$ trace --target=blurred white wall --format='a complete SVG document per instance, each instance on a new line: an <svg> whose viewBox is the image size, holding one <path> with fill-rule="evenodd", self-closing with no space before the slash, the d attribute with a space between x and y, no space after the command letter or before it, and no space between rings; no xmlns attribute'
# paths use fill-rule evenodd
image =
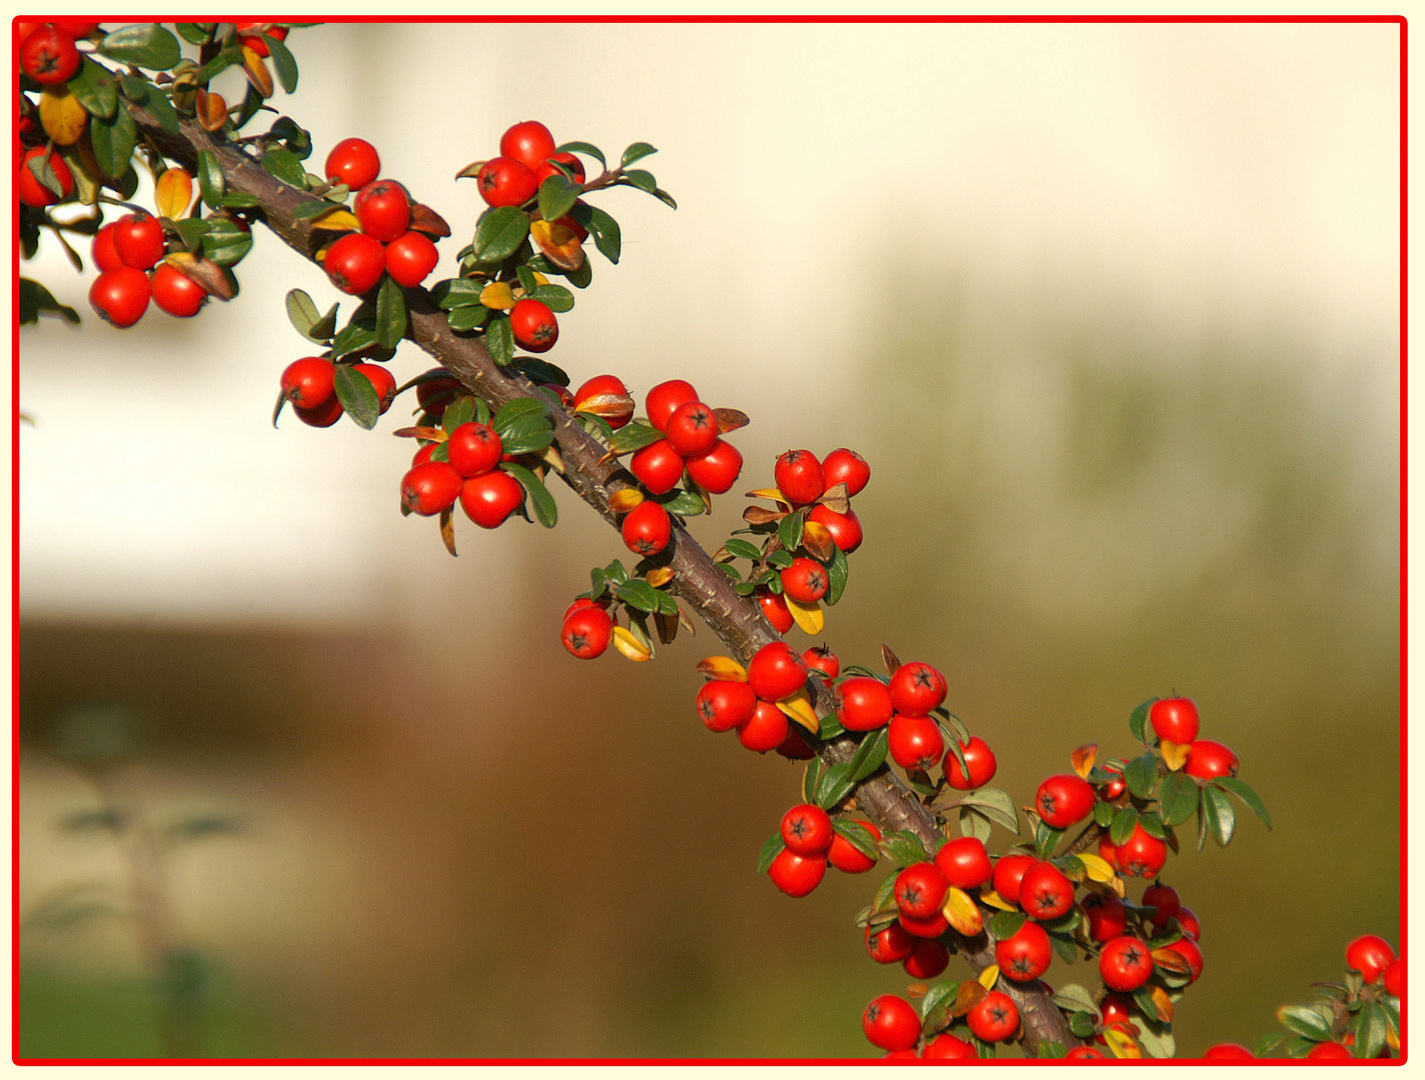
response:
<svg viewBox="0 0 1425 1080"><path fill-rule="evenodd" d="M1069 311L1141 315L1248 330L1285 325L1319 344L1299 374L1326 387L1346 373L1373 401L1380 461L1389 468L1398 431L1398 40L1395 26L1037 26L333 25L293 33L303 77L297 95L274 103L312 130L317 165L338 139L358 134L379 146L385 170L443 213L454 227L439 274L448 274L480 208L473 183L452 178L466 162L492 155L507 124L536 116L560 139L592 140L612 156L637 139L661 148L646 164L681 204L677 213L634 191L613 191L601 203L623 224L624 262L614 269L595 255L595 283L566 317L552 359L581 379L614 370L638 393L665 377L691 377L712 403L740 406L755 418L742 447L775 452L817 430L828 448L842 440L847 374L876 355L866 316L896 285L945 268L1012 285L1031 282ZM413 621L419 609L477 575L482 603L499 604L510 577L479 573L477 558L519 558L524 527L485 534L461 520L462 560L446 557L430 524L398 515L396 489L409 454L390 437L394 415L368 434L345 421L325 432L268 421L282 367L307 351L284 317L283 293L300 286L325 306L339 297L320 274L259 229L255 251L239 269L244 295L183 324L155 311L128 332L101 325L84 303L86 285L50 243L23 269L86 314L82 332L48 321L21 334L19 404L37 423L20 431L21 615L318 622ZM402 381L430 365L408 345L392 364ZM567 493L555 492L569 520L582 514Z"/></svg>

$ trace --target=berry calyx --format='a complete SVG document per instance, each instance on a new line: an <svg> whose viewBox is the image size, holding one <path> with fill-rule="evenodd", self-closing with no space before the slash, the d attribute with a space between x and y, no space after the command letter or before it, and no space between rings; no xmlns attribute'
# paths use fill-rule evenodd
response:
<svg viewBox="0 0 1425 1080"><path fill-rule="evenodd" d="M1013 935L996 943L994 952L996 961L1005 977L1018 982L1025 982L1037 979L1049 968L1052 957L1052 946L1048 934L1037 922L1027 921Z"/></svg>
<svg viewBox="0 0 1425 1080"><path fill-rule="evenodd" d="M784 594L790 599L803 604L815 603L825 596L829 586L829 577L825 567L817 561L803 557L795 557L790 566L779 572Z"/></svg>
<svg viewBox="0 0 1425 1080"><path fill-rule="evenodd" d="M282 394L295 406L311 409L323 405L334 397L334 389L335 366L330 360L319 357L305 357L291 363L283 372L281 378Z"/></svg>
<svg viewBox="0 0 1425 1080"><path fill-rule="evenodd" d="M690 383L683 380L670 380L656 385L648 392L645 402L646 413L650 425L659 431L666 433L668 423L675 411L683 405L698 400L697 392Z"/></svg>
<svg viewBox="0 0 1425 1080"><path fill-rule="evenodd" d="M1095 801L1095 789L1086 781L1075 774L1062 774L1049 777L1040 786L1036 794L1035 808L1044 822L1052 828L1066 829L1087 817L1092 812Z"/></svg>
<svg viewBox="0 0 1425 1080"><path fill-rule="evenodd" d="M47 23L32 31L20 42L18 57L21 70L33 80L45 86L57 86L68 82L79 70L81 57L75 45L74 36L54 25Z"/></svg>
<svg viewBox="0 0 1425 1080"><path fill-rule="evenodd" d="M984 1042L997 1042L1011 1038L1019 1028L1019 1016L1017 1008L1012 999L1001 991L992 991L971 1008L966 1019L972 1033Z"/></svg>
<svg viewBox="0 0 1425 1080"><path fill-rule="evenodd" d="M476 176L478 189L485 202L492 207L519 206L533 198L537 190L533 171L526 164L512 157L501 156L486 161L479 169Z"/></svg>
<svg viewBox="0 0 1425 1080"><path fill-rule="evenodd" d="M1135 936L1123 935L1110 941L1104 945L1099 958L1099 970L1102 981L1110 989L1127 993L1135 990L1147 983L1153 972L1154 966L1147 946Z"/></svg>
<svg viewBox="0 0 1425 1080"><path fill-rule="evenodd" d="M1055 919L1067 913L1073 905L1074 885L1050 862L1037 862L1023 872L1019 887L1019 904L1031 918L1045 921Z"/></svg>
<svg viewBox="0 0 1425 1080"><path fill-rule="evenodd" d="M737 728L747 723L756 711L758 700L755 693L747 683L727 680L713 680L704 684L697 694L695 705L699 717L709 730L719 733Z"/></svg>
<svg viewBox="0 0 1425 1080"><path fill-rule="evenodd" d="M947 694L946 680L937 668L922 662L910 662L900 666L891 677L888 688L893 705L897 712L906 716L925 717L942 704Z"/></svg>
<svg viewBox="0 0 1425 1080"><path fill-rule="evenodd" d="M1114 848L1116 865L1122 874L1144 878L1155 878L1166 862L1167 848L1166 842L1153 836L1143 830L1141 823L1135 825L1134 831L1125 843Z"/></svg>
<svg viewBox="0 0 1425 1080"><path fill-rule="evenodd" d="M888 1051L909 1050L920 1038L921 1024L919 1014L907 1001L895 995L881 995L871 1002L863 1015L863 1031L866 1037L873 1045Z"/></svg>
<svg viewBox="0 0 1425 1080"><path fill-rule="evenodd" d="M901 912L917 919L927 919L938 913L945 901L949 887L945 877L933 862L914 863L900 872L896 879L893 894L896 903Z"/></svg>

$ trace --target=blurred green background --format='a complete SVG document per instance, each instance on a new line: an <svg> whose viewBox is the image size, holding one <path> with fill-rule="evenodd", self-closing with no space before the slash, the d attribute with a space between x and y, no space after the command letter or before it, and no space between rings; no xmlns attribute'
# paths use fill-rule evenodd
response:
<svg viewBox="0 0 1425 1080"><path fill-rule="evenodd" d="M1229 743L1276 818L1273 832L1244 817L1231 847L1172 860L1164 876L1201 918L1206 967L1174 1024L1182 1052L1266 1034L1277 1006L1340 974L1345 941L1369 931L1399 942L1401 672L1394 36L1390 27L329 27L293 34L304 81L289 111L312 128L318 156L348 133L373 139L395 174L469 234L473 188L437 188L526 114L546 118L559 138L656 143L650 166L682 204L676 216L610 197L627 245L618 270L600 266L550 358L582 379L612 369L639 394L664 377L690 377L711 402L748 411L741 490L766 484L782 449L856 447L874 471L856 506L868 536L824 636L845 661L872 662L880 642L947 672L951 707L996 749L1001 784L1022 802L1085 741L1124 754L1133 705L1175 691L1197 700L1205 736ZM558 612L621 545L561 489L559 529L458 527L461 558L446 557L432 529L394 513L404 454L386 435L264 426L278 372L302 347L281 323L280 292L299 283L327 305L332 290L270 243L259 244L238 302L181 325L152 314L133 332L48 325L21 335L20 403L38 422L21 433L20 1055L867 1057L860 1010L908 980L867 960L852 918L880 877L833 875L809 898L792 902L753 872L758 847L799 794L800 768L706 733L692 712L696 660L721 649L706 631L646 664L572 661L556 641ZM457 146L408 120L429 98L391 75L415 56L470 91ZM730 496L692 531L711 547L736 524L743 501ZM85 285L50 251L41 277L76 304ZM107 798L129 814L119 840L96 814ZM527 64L592 48L605 66ZM1055 962L1050 982L1091 981L1092 971ZM404 354L392 364L403 380L424 364ZM84 764L107 740L116 765Z"/></svg>

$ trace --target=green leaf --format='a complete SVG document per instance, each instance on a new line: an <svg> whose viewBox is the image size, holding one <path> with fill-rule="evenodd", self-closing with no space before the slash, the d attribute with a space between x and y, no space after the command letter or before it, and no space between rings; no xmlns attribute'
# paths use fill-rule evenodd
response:
<svg viewBox="0 0 1425 1080"><path fill-rule="evenodd" d="M1116 846L1125 844L1133 834L1138 822L1138 812L1132 805L1118 810L1113 819L1109 832L1109 841Z"/></svg>
<svg viewBox="0 0 1425 1080"><path fill-rule="evenodd" d="M816 804L826 810L830 810L849 794L855 786L849 775L849 764L841 763L828 767L818 780Z"/></svg>
<svg viewBox="0 0 1425 1080"><path fill-rule="evenodd" d="M1053 996L1054 1003L1067 1011L1091 1014L1096 1020L1099 1013L1099 1007L1094 1003L1093 996L1085 988L1075 983L1063 985Z"/></svg>
<svg viewBox="0 0 1425 1080"><path fill-rule="evenodd" d="M174 25L177 32L186 42L195 45L201 45L206 41L211 24L179 22Z"/></svg>
<svg viewBox="0 0 1425 1080"><path fill-rule="evenodd" d="M1128 762L1125 768L1124 775L1128 790L1134 796L1141 799L1152 799L1158 780L1158 760L1151 752L1145 754Z"/></svg>
<svg viewBox="0 0 1425 1080"><path fill-rule="evenodd" d="M797 511L782 519L778 526L778 538L783 548L789 552L794 552L800 543L805 521L805 511Z"/></svg>
<svg viewBox="0 0 1425 1080"><path fill-rule="evenodd" d="M926 993L921 1003L921 1013L925 1023L924 1030L927 1035L948 1026L950 1009L958 992L959 984L953 981L934 984ZM933 1018L931 1014L939 1014Z"/></svg>
<svg viewBox="0 0 1425 1080"><path fill-rule="evenodd" d="M1138 823L1145 833L1159 840L1167 840L1167 832L1159 815L1149 810L1144 810L1139 813Z"/></svg>
<svg viewBox="0 0 1425 1080"><path fill-rule="evenodd" d="M1004 941L1016 934L1028 920L1028 916L1022 912L999 911L990 917L987 924L991 935L996 941Z"/></svg>
<svg viewBox="0 0 1425 1080"><path fill-rule="evenodd" d="M537 285L528 291L530 297L543 303L556 313L563 313L572 309L575 303L573 293L568 289L562 286L554 284Z"/></svg>
<svg viewBox="0 0 1425 1080"><path fill-rule="evenodd" d="M639 169L626 170L623 175L623 181L652 195L657 189L656 180L651 172Z"/></svg>
<svg viewBox="0 0 1425 1080"><path fill-rule="evenodd" d="M635 142L626 148L621 158L621 167L626 167L639 160L657 152L656 148L645 142Z"/></svg>
<svg viewBox="0 0 1425 1080"><path fill-rule="evenodd" d="M849 576L849 563L845 554L840 548L836 548L831 562L828 567L828 589L825 599L826 606L834 606L842 596Z"/></svg>
<svg viewBox="0 0 1425 1080"><path fill-rule="evenodd" d="M483 285L475 280L463 278L441 280L434 285L430 291L433 298L441 309L448 310L471 305L478 305Z"/></svg>
<svg viewBox="0 0 1425 1080"><path fill-rule="evenodd" d="M81 322L79 315L75 309L59 303L49 290L39 282L22 277L19 281L19 295L20 323L23 325L37 323L41 314L54 314L75 326Z"/></svg>
<svg viewBox="0 0 1425 1080"><path fill-rule="evenodd" d="M1235 795L1262 820L1268 829L1272 829L1272 820L1263 801L1255 790L1238 778L1225 776L1214 779L1213 784Z"/></svg>
<svg viewBox="0 0 1425 1080"><path fill-rule="evenodd" d="M484 213L479 220L474 234L473 253L476 260L482 263L499 263L515 253L529 234L529 215L515 206L494 207Z"/></svg>
<svg viewBox="0 0 1425 1080"><path fill-rule="evenodd" d="M208 223L208 229L202 240L202 250L204 257L217 264L226 267L236 264L248 253L252 245L252 238L250 233L243 230L235 223L225 218L213 218Z"/></svg>
<svg viewBox="0 0 1425 1080"><path fill-rule="evenodd" d="M783 549L772 552L768 557L766 561L767 565L780 570L788 569L792 565L793 557L789 552Z"/></svg>
<svg viewBox="0 0 1425 1080"><path fill-rule="evenodd" d="M96 162L106 177L117 178L127 168L137 142L137 131L127 108L118 108L111 119L94 118L90 125L90 138Z"/></svg>
<svg viewBox="0 0 1425 1080"><path fill-rule="evenodd" d="M930 860L930 856L923 843L917 835L907 830L901 830L887 835L878 843L882 854L898 866L903 867Z"/></svg>
<svg viewBox="0 0 1425 1080"><path fill-rule="evenodd" d="M1079 1038L1087 1038L1093 1035L1095 1030L1095 1017L1085 1012L1072 1012L1069 1019L1071 1032Z"/></svg>
<svg viewBox="0 0 1425 1080"><path fill-rule="evenodd" d="M881 767L885 760L888 750L888 729L883 726L863 738L849 765L850 777L854 783L859 783L869 777Z"/></svg>
<svg viewBox="0 0 1425 1080"><path fill-rule="evenodd" d="M289 150L281 147L269 147L262 156L261 163L264 169L272 175L294 187L305 190L306 186L306 170L301 160Z"/></svg>
<svg viewBox="0 0 1425 1080"><path fill-rule="evenodd" d="M203 150L199 152L198 165L198 180L202 201L213 208L219 207L226 189L226 183L215 153L209 150Z"/></svg>
<svg viewBox="0 0 1425 1080"><path fill-rule="evenodd" d="M1161 1018L1157 1007L1147 986L1138 988L1132 995L1132 999L1142 1014L1151 1021L1160 1022Z"/></svg>
<svg viewBox="0 0 1425 1080"><path fill-rule="evenodd" d="M118 106L118 89L115 79L106 69L87 56L83 56L79 70L66 86L91 116L108 119L113 116Z"/></svg>
<svg viewBox="0 0 1425 1080"><path fill-rule="evenodd" d="M390 275L384 275L378 294L375 331L378 344L388 349L395 349L405 334L407 323L407 314L404 294L399 284Z"/></svg>
<svg viewBox="0 0 1425 1080"><path fill-rule="evenodd" d="M457 307L450 312L447 320L449 326L453 331L464 332L483 327L491 315L491 310L480 305Z"/></svg>
<svg viewBox="0 0 1425 1080"><path fill-rule="evenodd" d="M1111 822L1116 809L1109 803L1100 800L1095 802L1093 813L1093 819L1096 824L1102 827L1107 827ZM1196 804L1196 796L1194 791L1194 808Z"/></svg>
<svg viewBox="0 0 1425 1080"><path fill-rule="evenodd" d="M1036 824L1035 835L1035 846L1041 860L1047 860L1064 836L1066 830L1053 828L1040 819Z"/></svg>
<svg viewBox="0 0 1425 1080"><path fill-rule="evenodd" d="M493 360L501 366L509 364L513 358L514 342L512 330L508 316L492 317L485 332L485 344Z"/></svg>
<svg viewBox="0 0 1425 1080"><path fill-rule="evenodd" d="M358 426L368 430L374 428L380 413L378 395L371 381L362 373L347 365L337 365L335 379L336 394L346 412Z"/></svg>
<svg viewBox="0 0 1425 1080"><path fill-rule="evenodd" d="M289 49L283 42L268 34L263 34L262 37L269 50L276 74L285 92L292 95L298 86L299 71L295 59Z"/></svg>
<svg viewBox="0 0 1425 1080"><path fill-rule="evenodd" d="M1352 1026L1355 1037L1354 1055L1359 1059L1370 1059L1376 1057L1386 1045L1386 1037L1388 1026L1386 1011L1380 1002L1367 1001L1355 1016Z"/></svg>
<svg viewBox="0 0 1425 1080"><path fill-rule="evenodd" d="M1074 943L1058 935L1050 935L1050 942L1056 954L1064 963L1074 963L1077 957L1076 949Z"/></svg>
<svg viewBox="0 0 1425 1080"><path fill-rule="evenodd" d="M1291 1031L1316 1041L1324 1041L1331 1039L1331 1020L1325 1011L1330 1007L1319 1008L1315 1006L1285 1005L1277 1009L1277 1019Z"/></svg>
<svg viewBox="0 0 1425 1080"><path fill-rule="evenodd" d="M293 210L292 216L295 221L301 221L318 216L332 209L332 204L324 200L309 200L302 203Z"/></svg>
<svg viewBox="0 0 1425 1080"><path fill-rule="evenodd" d="M614 594L618 599L639 610L650 613L658 610L658 592L644 580L635 578L615 587Z"/></svg>
<svg viewBox="0 0 1425 1080"><path fill-rule="evenodd" d="M1064 1059L1067 1054L1067 1049L1062 1043L1052 1040L1048 1040L1040 1044L1036 1057L1042 1059Z"/></svg>
<svg viewBox="0 0 1425 1080"><path fill-rule="evenodd" d="M518 285L527 293L531 292L538 284L533 271L523 264L516 267L516 274L518 281Z"/></svg>
<svg viewBox="0 0 1425 1080"><path fill-rule="evenodd" d="M330 342L334 360L351 354L362 351L377 343L373 322L369 319L354 319Z"/></svg>
<svg viewBox="0 0 1425 1080"><path fill-rule="evenodd" d="M983 787L965 794L956 801L956 805L974 807L990 820L1017 835L1020 831L1020 824L1015 804L1011 796L1001 789Z"/></svg>
<svg viewBox="0 0 1425 1080"><path fill-rule="evenodd" d="M179 135L181 130L178 116L168 96L160 89L155 87L151 89L143 106L158 122L165 132L175 136Z"/></svg>
<svg viewBox="0 0 1425 1080"><path fill-rule="evenodd" d="M530 416L546 417L547 407L538 400L531 398L514 398L501 407L494 415L491 427L502 437L511 431L517 422Z"/></svg>
<svg viewBox="0 0 1425 1080"><path fill-rule="evenodd" d="M762 845L759 854L757 865L757 874L766 874L772 863L786 846L779 832L769 837Z"/></svg>
<svg viewBox="0 0 1425 1080"><path fill-rule="evenodd" d="M1229 843L1235 828L1235 814L1230 801L1225 793L1215 787L1209 786L1203 789L1203 807L1205 814L1206 827L1218 846L1225 846Z"/></svg>
<svg viewBox="0 0 1425 1080"><path fill-rule="evenodd" d="M202 219L196 218L186 218L175 222L175 227L185 247L191 252L200 253L202 249L202 242L210 227L210 223Z"/></svg>
<svg viewBox="0 0 1425 1080"><path fill-rule="evenodd" d="M609 449L617 454L622 454L640 449L658 441L664 437L658 430L645 423L633 421L614 432L609 441Z"/></svg>
<svg viewBox="0 0 1425 1080"><path fill-rule="evenodd" d="M300 289L291 289L286 296L286 310L290 321L300 334L309 340L320 343L322 339L314 337L311 332L321 317L311 297Z"/></svg>
<svg viewBox="0 0 1425 1080"><path fill-rule="evenodd" d="M98 52L108 58L122 63L159 71L166 71L175 66L182 57L181 47L176 37L160 24L149 22L126 26L105 36L96 48Z"/></svg>
<svg viewBox="0 0 1425 1080"><path fill-rule="evenodd" d="M503 463L500 467L512 475L526 488L538 522L546 528L553 528L557 522L557 507L549 491L537 475L523 466L513 463Z"/></svg>
<svg viewBox="0 0 1425 1080"><path fill-rule="evenodd" d="M620 559L614 559L605 569L605 573L608 579L615 586L623 584L629 580L629 576Z"/></svg>
<svg viewBox="0 0 1425 1080"><path fill-rule="evenodd" d="M571 141L562 144L555 149L557 153L567 152L584 154L598 160L601 166L606 168L606 162L601 150L592 144L580 141Z"/></svg>
<svg viewBox="0 0 1425 1080"><path fill-rule="evenodd" d="M541 451L552 444L554 437L552 427L540 418L535 418L515 425L507 437L501 439L506 454L525 454Z"/></svg>
<svg viewBox="0 0 1425 1080"><path fill-rule="evenodd" d="M969 807L961 807L959 811L959 823L961 835L978 839L983 843L988 842L991 836L992 824L988 818L979 810Z"/></svg>
<svg viewBox="0 0 1425 1080"><path fill-rule="evenodd" d="M1147 1056L1157 1059L1170 1059L1176 1056L1176 1045L1174 1036L1170 1030L1157 1030L1153 1024L1143 1024L1138 1039L1140 1045Z"/></svg>
<svg viewBox="0 0 1425 1080"><path fill-rule="evenodd" d="M1285 1056L1285 1048L1291 1037L1282 1033L1276 1032L1261 1037L1254 1048L1254 1055L1259 1058L1276 1058Z"/></svg>
<svg viewBox="0 0 1425 1080"><path fill-rule="evenodd" d="M455 399L448 404L442 416L441 427L448 435L453 433L458 427L473 420L475 413L475 397L464 395Z"/></svg>
<svg viewBox="0 0 1425 1080"><path fill-rule="evenodd" d="M225 193L221 201L222 206L228 208L249 209L259 205L259 200L253 195L247 192L234 190Z"/></svg>
<svg viewBox="0 0 1425 1080"><path fill-rule="evenodd" d="M592 279L592 261L586 258L579 268L573 271L560 271L568 282L577 288L587 288Z"/></svg>
<svg viewBox="0 0 1425 1080"><path fill-rule="evenodd" d="M545 179L538 189L537 204L541 216L548 222L553 222L568 213L577 201L578 190L563 174L556 172Z"/></svg>
<svg viewBox="0 0 1425 1080"><path fill-rule="evenodd" d="M738 538L731 538L722 545L728 553L737 557L749 559L754 561L760 558L760 550L748 541Z"/></svg>
<svg viewBox="0 0 1425 1080"><path fill-rule="evenodd" d="M816 786L822 769L821 759L814 757L808 761L803 776L802 789L803 801L809 803L814 802ZM837 826L838 822L833 822L833 828Z"/></svg>
<svg viewBox="0 0 1425 1080"><path fill-rule="evenodd" d="M1145 727L1151 705L1158 699L1154 697L1143 702L1132 711L1129 722L1130 733L1137 742L1146 742Z"/></svg>
<svg viewBox="0 0 1425 1080"><path fill-rule="evenodd" d="M1199 798L1197 785L1193 778L1180 771L1171 773L1164 777L1158 792L1162 818L1165 825L1173 827L1186 823L1192 816L1197 807Z"/></svg>
<svg viewBox="0 0 1425 1080"><path fill-rule="evenodd" d="M840 819L833 822L834 831L841 836L854 848L868 858L878 859L880 854L875 835L862 823L853 819Z"/></svg>
<svg viewBox="0 0 1425 1080"><path fill-rule="evenodd" d="M551 362L534 357L525 356L516 361L513 367L532 381L538 383L551 383L568 388L571 382L569 375L561 368Z"/></svg>
<svg viewBox="0 0 1425 1080"><path fill-rule="evenodd" d="M705 509L702 499L694 492L676 489L672 497L660 496L656 499L669 513L676 514L686 517L697 516L703 513Z"/></svg>

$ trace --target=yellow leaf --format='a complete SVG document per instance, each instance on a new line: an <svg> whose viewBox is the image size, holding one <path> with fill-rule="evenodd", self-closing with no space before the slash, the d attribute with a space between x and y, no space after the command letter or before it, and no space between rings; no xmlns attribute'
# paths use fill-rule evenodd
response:
<svg viewBox="0 0 1425 1080"><path fill-rule="evenodd" d="M814 734L819 733L819 722L807 692L804 687L792 695L776 703L778 709L799 725Z"/></svg>
<svg viewBox="0 0 1425 1080"><path fill-rule="evenodd" d="M242 45L243 71L249 82L257 93L264 98L271 97L274 91L273 77L262 57L247 45Z"/></svg>
<svg viewBox="0 0 1425 1080"><path fill-rule="evenodd" d="M634 398L625 394L597 394L584 399L578 403L574 411L592 414L611 421L615 419L632 417L635 406Z"/></svg>
<svg viewBox="0 0 1425 1080"><path fill-rule="evenodd" d="M1001 910L1014 912L1020 909L1002 898L988 885L983 887L980 896L980 902Z"/></svg>
<svg viewBox="0 0 1425 1080"><path fill-rule="evenodd" d="M68 146L77 142L83 133L88 119L88 114L75 96L65 87L45 87L41 97L40 106L41 123L46 133L56 144Z"/></svg>
<svg viewBox="0 0 1425 1080"><path fill-rule="evenodd" d="M540 272L534 271L533 275L537 286L547 285L549 283L547 277Z"/></svg>
<svg viewBox="0 0 1425 1080"><path fill-rule="evenodd" d="M1087 778L1095 763L1098 744L1086 744L1074 750L1071 755L1071 761L1076 774L1082 778Z"/></svg>
<svg viewBox="0 0 1425 1080"><path fill-rule="evenodd" d="M1388 1026L1386 1033L1386 1037L1387 1045L1393 1050L1399 1051L1400 1048L1399 1037L1397 1033L1393 1028Z"/></svg>
<svg viewBox="0 0 1425 1080"><path fill-rule="evenodd" d="M1000 969L998 965L994 964L982 971L978 977L979 983L987 990L992 990L1000 974Z"/></svg>
<svg viewBox="0 0 1425 1080"><path fill-rule="evenodd" d="M698 673L709 679L728 681L745 682L747 676L746 669L735 659L725 656L713 656L700 661L697 667Z"/></svg>
<svg viewBox="0 0 1425 1080"><path fill-rule="evenodd" d="M507 310L513 307L515 303L511 287L507 282L492 282L483 289L480 295L480 303L489 308L497 310Z"/></svg>
<svg viewBox="0 0 1425 1080"><path fill-rule="evenodd" d="M950 886L941 912L953 928L965 936L973 937L983 931L983 917L975 901L963 890L957 887Z"/></svg>
<svg viewBox="0 0 1425 1080"><path fill-rule="evenodd" d="M637 488L625 488L614 493L609 500L611 510L616 514L623 514L629 512L644 501L644 496Z"/></svg>
<svg viewBox="0 0 1425 1080"><path fill-rule="evenodd" d="M1163 987L1152 985L1147 988L1151 997L1158 1010L1160 1020L1166 1024L1170 1024L1174 1016L1174 1009L1172 1001Z"/></svg>
<svg viewBox="0 0 1425 1080"><path fill-rule="evenodd" d="M336 232L356 231L361 228L359 221L351 211L343 207L334 207L312 219L312 228Z"/></svg>
<svg viewBox="0 0 1425 1080"><path fill-rule="evenodd" d="M616 626L613 629L613 642L618 651L630 660L637 662L644 662L651 659L652 654L650 649L643 644L626 627Z"/></svg>
<svg viewBox="0 0 1425 1080"><path fill-rule="evenodd" d="M797 626L807 634L814 637L820 634L824 628L825 616L818 603L814 602L807 604L785 597L787 605Z"/></svg>
<svg viewBox="0 0 1425 1080"><path fill-rule="evenodd" d="M530 236L549 260L560 269L572 272L583 266L584 254L581 240L568 226L556 221L537 220L531 223Z"/></svg>
<svg viewBox="0 0 1425 1080"><path fill-rule="evenodd" d="M770 499L789 505L788 501L776 487L771 488L755 489L746 494L746 497L752 497Z"/></svg>
<svg viewBox="0 0 1425 1080"><path fill-rule="evenodd" d="M1112 880L1116 875L1111 865L1103 858L1094 854L1081 852L1076 857L1084 864L1088 878L1096 882L1106 883Z"/></svg>
<svg viewBox="0 0 1425 1080"><path fill-rule="evenodd" d="M174 166L166 170L155 185L155 202L160 216L174 220L180 218L187 209L191 201L193 193L193 182L191 177L183 168Z"/></svg>
<svg viewBox="0 0 1425 1080"><path fill-rule="evenodd" d="M1137 1059L1143 1057L1142 1049L1134 1039L1116 1025L1107 1028L1104 1032L1104 1037L1109 1047L1117 1058L1128 1058Z"/></svg>
<svg viewBox="0 0 1425 1080"><path fill-rule="evenodd" d="M1191 744L1176 744L1162 739L1159 744L1164 760L1170 771L1177 771L1183 769L1191 750Z"/></svg>

